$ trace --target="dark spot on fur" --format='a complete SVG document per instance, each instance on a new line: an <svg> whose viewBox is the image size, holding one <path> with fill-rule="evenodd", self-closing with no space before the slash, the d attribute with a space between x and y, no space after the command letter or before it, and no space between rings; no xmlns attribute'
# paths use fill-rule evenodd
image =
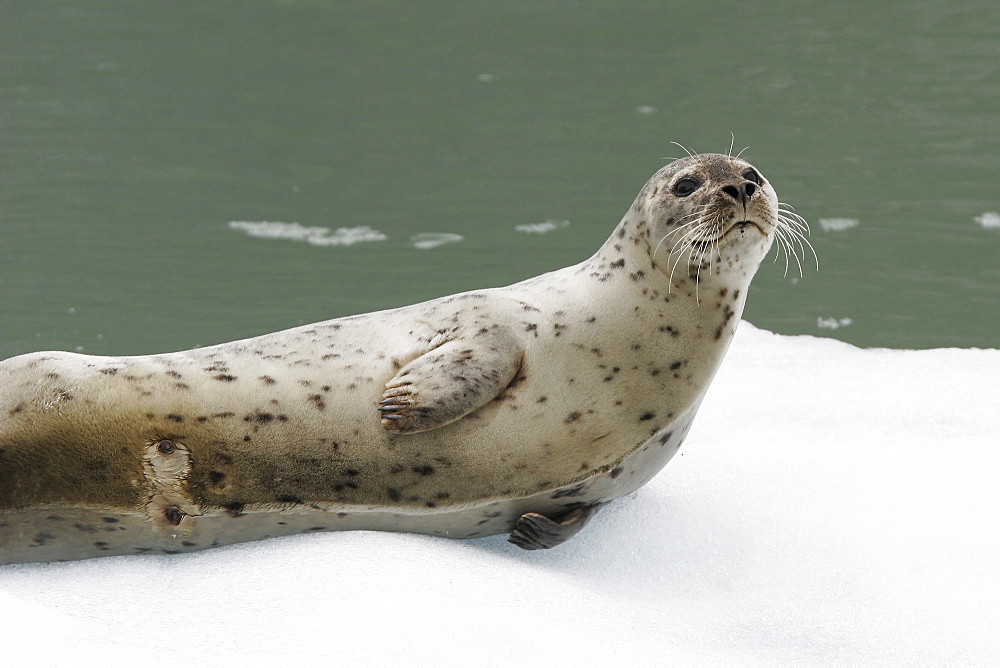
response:
<svg viewBox="0 0 1000 668"><path fill-rule="evenodd" d="M389 498L393 501L399 501L402 497L402 496L398 489L394 488L387 488L386 492Z"/></svg>
<svg viewBox="0 0 1000 668"><path fill-rule="evenodd" d="M547 400L547 396L542 395L544 396L539 396L535 403L537 403L541 404L546 402Z"/></svg>
<svg viewBox="0 0 1000 668"><path fill-rule="evenodd" d="M223 382L234 382L238 378L229 374L218 374L214 376L213 375L213 379Z"/></svg>
<svg viewBox="0 0 1000 668"><path fill-rule="evenodd" d="M176 414L169 414L164 417L169 421L177 423L184 423L184 417Z"/></svg>
<svg viewBox="0 0 1000 668"><path fill-rule="evenodd" d="M575 411L571 413L564 419L564 423L568 424L579 421L582 416L580 412Z"/></svg>
<svg viewBox="0 0 1000 668"><path fill-rule="evenodd" d="M615 479L621 474L623 470L623 466L617 466L609 472L610 478Z"/></svg>
<svg viewBox="0 0 1000 668"><path fill-rule="evenodd" d="M549 497L555 499L579 496L585 493L585 483L580 483L569 488L557 491Z"/></svg>
<svg viewBox="0 0 1000 668"><path fill-rule="evenodd" d="M105 551L110 549L107 542L97 541L92 544L99 550Z"/></svg>
<svg viewBox="0 0 1000 668"><path fill-rule="evenodd" d="M232 517L237 517L243 515L243 511L245 507L245 503L233 501L223 506L227 513Z"/></svg>
<svg viewBox="0 0 1000 668"><path fill-rule="evenodd" d="M308 401L312 403L316 408L316 409L321 411L325 409L326 405L324 400L322 396L318 394L313 394L308 396Z"/></svg>
<svg viewBox="0 0 1000 668"><path fill-rule="evenodd" d="M675 371L679 369L680 369L683 364L683 362L679 361L675 361L669 366L670 370Z"/></svg>
<svg viewBox="0 0 1000 668"><path fill-rule="evenodd" d="M116 518L112 517L103 517L101 518L103 522L111 524L117 523L120 521Z"/></svg>
<svg viewBox="0 0 1000 668"><path fill-rule="evenodd" d="M673 431L669 431L658 439L658 441L661 445L665 445L670 440L673 435Z"/></svg>
<svg viewBox="0 0 1000 668"><path fill-rule="evenodd" d="M268 385L274 385L277 381L273 378L269 376L265 375L258 378L263 384Z"/></svg>
<svg viewBox="0 0 1000 668"><path fill-rule="evenodd" d="M645 412L639 417L639 421L647 421L652 419L655 418L655 413L651 412Z"/></svg>
<svg viewBox="0 0 1000 668"><path fill-rule="evenodd" d="M212 485L216 486L223 482L226 478L226 474L220 471L213 470L208 473L208 479Z"/></svg>
<svg viewBox="0 0 1000 668"><path fill-rule="evenodd" d="M99 373L106 375L113 376L121 371L117 368L105 368L99 370Z"/></svg>
<svg viewBox="0 0 1000 668"><path fill-rule="evenodd" d="M264 424L268 423L274 420L274 414L260 412L258 411L257 413L248 415L244 417L244 422L253 422L257 423Z"/></svg>
<svg viewBox="0 0 1000 668"><path fill-rule="evenodd" d="M415 466L412 468L413 472L417 473L423 476L431 475L435 473L434 467L429 465L424 465L420 466Z"/></svg>
<svg viewBox="0 0 1000 668"><path fill-rule="evenodd" d="M276 500L280 503L285 503L302 504L303 502L302 498L297 496L291 495L279 495Z"/></svg>
<svg viewBox="0 0 1000 668"><path fill-rule="evenodd" d="M619 259L611 263L610 266L612 269L621 268L625 266L625 260L622 258Z"/></svg>

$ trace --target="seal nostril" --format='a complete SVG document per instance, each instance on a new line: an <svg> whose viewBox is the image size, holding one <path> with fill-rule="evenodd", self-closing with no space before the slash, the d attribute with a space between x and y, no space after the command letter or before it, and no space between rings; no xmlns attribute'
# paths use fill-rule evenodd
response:
<svg viewBox="0 0 1000 668"><path fill-rule="evenodd" d="M746 197L749 198L753 195L757 188L757 185L749 181L743 184L743 191Z"/></svg>
<svg viewBox="0 0 1000 668"><path fill-rule="evenodd" d="M740 191L736 187L731 185L729 185L722 187L722 191L734 199L739 200L740 198Z"/></svg>

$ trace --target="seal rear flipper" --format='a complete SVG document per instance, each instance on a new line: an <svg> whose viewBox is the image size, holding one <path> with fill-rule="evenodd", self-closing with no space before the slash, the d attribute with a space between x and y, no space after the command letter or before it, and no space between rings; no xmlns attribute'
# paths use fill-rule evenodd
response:
<svg viewBox="0 0 1000 668"><path fill-rule="evenodd" d="M515 545L527 550L549 549L565 542L577 534L590 520L604 504L599 503L578 508L562 516L558 520L552 519L538 513L526 513L518 519L508 540Z"/></svg>
<svg viewBox="0 0 1000 668"><path fill-rule="evenodd" d="M403 367L397 375L389 381L378 408L383 428L393 433L412 433L430 430L447 425L483 406L498 396L516 376L522 361L522 350L512 335L505 329L495 326L472 337L452 340L417 358Z"/></svg>

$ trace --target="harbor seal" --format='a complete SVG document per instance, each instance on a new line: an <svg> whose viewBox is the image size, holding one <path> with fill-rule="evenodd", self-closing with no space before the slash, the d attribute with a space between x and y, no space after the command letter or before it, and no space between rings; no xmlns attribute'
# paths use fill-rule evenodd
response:
<svg viewBox="0 0 1000 668"><path fill-rule="evenodd" d="M353 529L408 531L462 539L508 532L513 543L528 550L554 547L576 534L603 504L639 488L661 469L679 448L740 319L751 279L775 238L787 248L799 222L782 211L771 184L751 164L731 155L705 154L678 159L653 174L607 242L587 261L506 287L477 290L410 306L327 321L212 347L146 356L104 357L62 352L31 353L0 362L0 563L66 560L109 555L182 552L293 533Z"/></svg>

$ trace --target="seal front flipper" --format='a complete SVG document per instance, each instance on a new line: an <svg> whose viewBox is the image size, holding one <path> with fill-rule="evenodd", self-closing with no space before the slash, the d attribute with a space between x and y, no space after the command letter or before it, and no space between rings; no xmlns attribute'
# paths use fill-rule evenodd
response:
<svg viewBox="0 0 1000 668"><path fill-rule="evenodd" d="M388 431L396 433L414 433L438 428L455 421L483 406L500 394L515 377L522 363L522 351L516 340L504 327L495 327L481 330L476 335L454 339L420 356L403 367L397 375L388 382L379 407L382 426Z"/></svg>
<svg viewBox="0 0 1000 668"><path fill-rule="evenodd" d="M573 537L582 529L604 504L600 503L578 508L571 511L556 521L538 513L526 513L518 519L508 540L515 545L527 550L549 549L563 543Z"/></svg>

